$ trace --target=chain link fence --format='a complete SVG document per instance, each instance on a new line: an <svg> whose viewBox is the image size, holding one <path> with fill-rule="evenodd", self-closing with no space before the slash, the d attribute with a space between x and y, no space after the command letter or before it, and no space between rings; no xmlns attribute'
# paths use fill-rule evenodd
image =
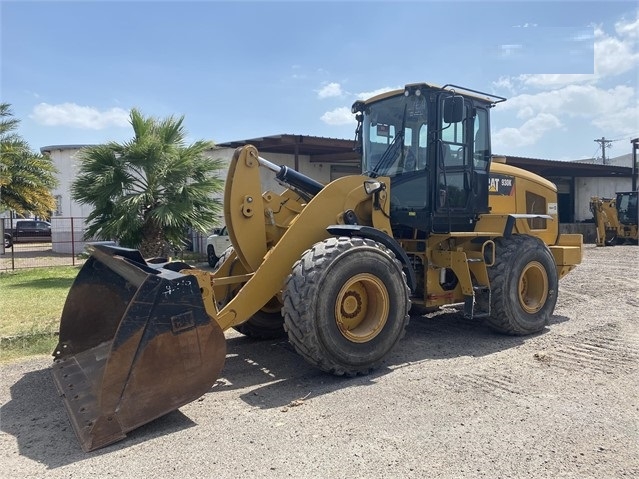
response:
<svg viewBox="0 0 639 479"><path fill-rule="evenodd" d="M12 235L12 241L4 241L0 249L0 272L29 268L61 266L81 266L88 256L84 249L87 243L84 239L85 225L85 218L77 217L53 217L50 222L51 226L50 235L21 237L19 232L15 236L17 221L25 221L20 219L6 218L0 221L0 233ZM195 233L188 233L185 237L186 246L175 254L175 258L187 262L198 263L206 261L206 235Z"/></svg>

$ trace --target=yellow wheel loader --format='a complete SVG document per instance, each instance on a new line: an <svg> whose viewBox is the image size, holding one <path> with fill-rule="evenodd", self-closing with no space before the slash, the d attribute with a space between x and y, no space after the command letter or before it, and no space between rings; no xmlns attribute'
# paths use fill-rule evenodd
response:
<svg viewBox="0 0 639 479"><path fill-rule="evenodd" d="M637 202L638 194L635 190L634 192L617 192L615 198L592 197L590 201L590 209L593 215L596 228L596 246L611 246L628 242L637 244L638 236L638 209Z"/></svg>
<svg viewBox="0 0 639 479"><path fill-rule="evenodd" d="M421 82L352 105L358 124L356 143L361 155L362 175L342 177L326 185L260 157L253 145L237 149L230 163L224 196L224 215L232 245L212 272L194 269L183 263L147 263L138 251L105 244L92 244L92 253L71 288L61 319L59 344L54 351L53 375L83 449L89 451L122 439L127 432L201 396L211 388L222 369L225 357L224 331L233 328L255 337L273 337L286 334L297 352L310 363L331 374L350 376L368 373L382 363L404 335L410 315L457 303L467 317L482 321L501 333L522 335L540 332L547 324L557 301L558 281L582 260L582 236L559 234L556 188L551 182L491 157L489 111L503 98L452 85L440 87ZM281 193L261 190L260 168L269 169L286 189Z"/></svg>

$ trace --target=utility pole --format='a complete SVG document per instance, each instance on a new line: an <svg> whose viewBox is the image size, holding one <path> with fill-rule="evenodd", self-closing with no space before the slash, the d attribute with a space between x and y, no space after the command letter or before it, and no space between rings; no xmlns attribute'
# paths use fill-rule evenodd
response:
<svg viewBox="0 0 639 479"><path fill-rule="evenodd" d="M612 141L610 140L606 140L604 136L600 139L595 139L594 141L600 144L602 151L602 162L605 166L606 164L606 148L612 146Z"/></svg>

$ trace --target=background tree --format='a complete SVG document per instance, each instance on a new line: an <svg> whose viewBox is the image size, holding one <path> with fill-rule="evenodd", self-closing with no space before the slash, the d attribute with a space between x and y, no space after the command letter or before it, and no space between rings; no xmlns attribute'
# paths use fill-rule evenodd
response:
<svg viewBox="0 0 639 479"><path fill-rule="evenodd" d="M115 142L85 148L78 153L79 171L71 186L72 197L80 203L92 205L94 209L87 219L86 238L94 237L105 240L117 240L122 246L138 248L144 257L165 256L172 254L170 248L184 243L187 228L204 233L216 227L222 204L212 196L222 191L223 181L215 175L223 166L222 162L206 156L205 152L213 146L212 142L198 141L186 146L183 117L160 119L144 116L134 108L130 113L130 122L133 128L134 138L122 144Z"/></svg>
<svg viewBox="0 0 639 479"><path fill-rule="evenodd" d="M13 117L10 104L0 102L0 210L9 209L26 216L31 214L41 217L48 218L56 206L56 201L50 192L57 184L57 170L49 157L31 151L29 145L21 136L16 133L20 120Z"/></svg>

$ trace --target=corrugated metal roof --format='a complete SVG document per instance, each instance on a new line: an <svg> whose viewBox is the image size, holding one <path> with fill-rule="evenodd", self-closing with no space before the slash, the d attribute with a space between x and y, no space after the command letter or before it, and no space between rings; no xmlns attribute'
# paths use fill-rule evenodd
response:
<svg viewBox="0 0 639 479"><path fill-rule="evenodd" d="M626 167L565 161L520 157L505 155L500 155L506 157L507 163L527 170L546 178L563 176L566 177L631 177L632 173L632 168Z"/></svg>
<svg viewBox="0 0 639 479"><path fill-rule="evenodd" d="M309 155L311 162L337 162L351 163L360 161L360 155L352 149L354 144L353 140L312 136L287 134L283 134L250 139L220 143L216 146L234 148L252 144L261 152L292 154ZM547 178L564 176L569 177L630 177L633 170L629 167L582 163L505 155L495 155L506 157L507 163L533 172Z"/></svg>
<svg viewBox="0 0 639 479"><path fill-rule="evenodd" d="M360 156L353 148L355 142L351 139L345 139L304 135L280 134L249 139L218 143L215 147L237 148L251 143L261 152L305 155L309 156L311 162L316 163L324 162L354 164L360 162ZM546 178L561 177L632 177L632 167L596 164L570 161L564 161L504 155L495 155L505 157L508 164L528 170ZM39 148L43 154L54 150L79 149L93 145L52 145Z"/></svg>
<svg viewBox="0 0 639 479"><path fill-rule="evenodd" d="M360 155L354 151L354 140L302 135L282 134L257 138L219 143L215 146L221 147L236 148L250 144L256 147L260 152L269 153L281 153L288 154L309 155L311 162L340 162L351 163L359 161Z"/></svg>

